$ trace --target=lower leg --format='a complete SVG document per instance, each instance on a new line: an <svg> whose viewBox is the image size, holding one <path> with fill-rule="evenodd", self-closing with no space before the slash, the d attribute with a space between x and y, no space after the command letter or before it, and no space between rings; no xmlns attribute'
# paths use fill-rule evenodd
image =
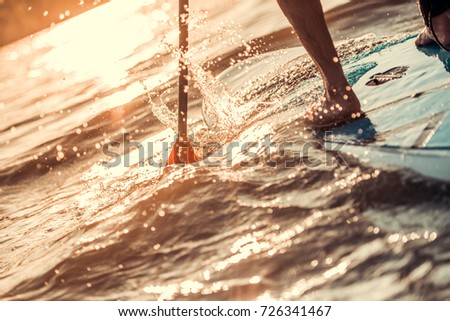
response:
<svg viewBox="0 0 450 321"><path fill-rule="evenodd" d="M436 43L437 42L446 47L450 46L450 0L419 0L419 8L426 26L416 40L416 46L424 46ZM433 35L432 29L434 31Z"/></svg>
<svg viewBox="0 0 450 321"><path fill-rule="evenodd" d="M332 40L325 21L320 0L278 0L280 7L292 25L305 48L315 63L323 79L325 90L325 100L322 110L327 110L322 116L323 121L339 120L339 118L347 118L350 114L360 112L360 104L356 96L350 87L345 76Z"/></svg>

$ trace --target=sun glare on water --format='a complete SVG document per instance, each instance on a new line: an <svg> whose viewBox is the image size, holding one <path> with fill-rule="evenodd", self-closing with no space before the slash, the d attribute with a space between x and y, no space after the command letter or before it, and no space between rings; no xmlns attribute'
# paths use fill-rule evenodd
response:
<svg viewBox="0 0 450 321"><path fill-rule="evenodd" d="M133 55L136 49L144 43L154 50L159 45L159 41L155 40L157 31L163 24L168 22L170 18L168 12L171 8L169 4L145 13L141 12L140 8L154 4L156 0L138 1L132 1L116 0L64 22L34 38L32 45L34 50L44 49L49 51L36 63L48 70L64 73L82 81L88 77L93 77L99 80L105 85L112 87L123 85L128 74L127 70L143 58L139 55ZM143 50L142 54L148 53L148 50Z"/></svg>

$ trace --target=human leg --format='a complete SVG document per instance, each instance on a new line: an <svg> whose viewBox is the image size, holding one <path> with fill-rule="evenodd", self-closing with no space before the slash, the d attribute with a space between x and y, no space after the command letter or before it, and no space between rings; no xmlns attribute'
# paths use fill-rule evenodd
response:
<svg viewBox="0 0 450 321"><path fill-rule="evenodd" d="M418 3L419 9L424 20L425 28L416 40L416 46L424 46L436 43L448 50L450 49L450 0L419 0Z"/></svg>
<svg viewBox="0 0 450 321"><path fill-rule="evenodd" d="M316 108L307 114L307 120L319 126L336 123L358 117L361 113L360 104L358 99L349 85L345 76L332 40L325 21L321 4L319 0L278 0L279 5L296 32L303 45L315 63L322 77L325 90L324 101L321 107Z"/></svg>

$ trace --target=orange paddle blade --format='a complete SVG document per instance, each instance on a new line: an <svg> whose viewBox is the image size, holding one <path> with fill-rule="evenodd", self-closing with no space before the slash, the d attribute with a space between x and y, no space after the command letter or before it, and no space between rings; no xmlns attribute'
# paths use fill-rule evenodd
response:
<svg viewBox="0 0 450 321"><path fill-rule="evenodd" d="M200 158L196 155L194 150L190 143L185 141L182 145L179 140L180 139L177 139L170 154L167 165L180 164L189 164L194 163L200 161Z"/></svg>

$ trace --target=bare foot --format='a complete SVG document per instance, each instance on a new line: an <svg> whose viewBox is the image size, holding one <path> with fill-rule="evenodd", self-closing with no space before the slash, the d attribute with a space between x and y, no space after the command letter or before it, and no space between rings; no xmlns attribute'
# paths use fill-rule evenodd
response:
<svg viewBox="0 0 450 321"><path fill-rule="evenodd" d="M317 128L322 128L333 127L352 120L360 118L363 114L359 100L349 85L343 90L336 90L329 92L323 98L322 105L314 107L303 116L306 123L311 126Z"/></svg>
<svg viewBox="0 0 450 321"><path fill-rule="evenodd" d="M444 46L450 50L450 10L447 11L437 16L432 18L432 23L434 31L439 42ZM435 37L429 27L425 27L421 34L417 38L415 42L417 47L430 45L436 43Z"/></svg>
<svg viewBox="0 0 450 321"><path fill-rule="evenodd" d="M420 33L416 39L415 43L417 47L427 46L436 43L432 34L429 28L427 27L425 27L423 31Z"/></svg>

